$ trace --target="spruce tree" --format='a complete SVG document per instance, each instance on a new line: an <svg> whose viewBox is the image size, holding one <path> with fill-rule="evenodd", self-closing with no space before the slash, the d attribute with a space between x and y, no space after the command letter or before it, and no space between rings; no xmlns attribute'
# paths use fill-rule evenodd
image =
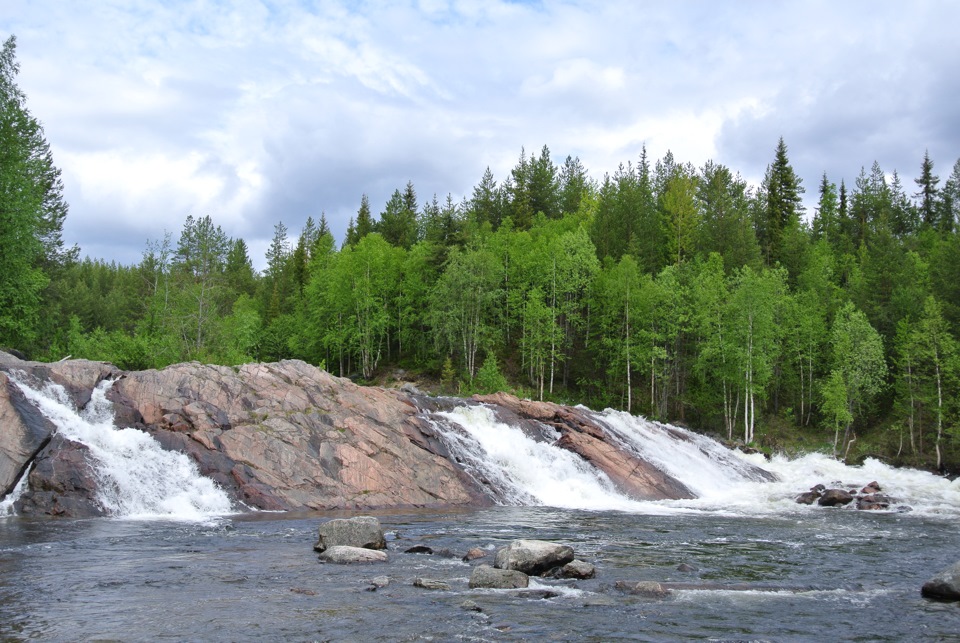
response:
<svg viewBox="0 0 960 643"><path fill-rule="evenodd" d="M937 186L940 178L933 174L933 163L929 156L929 152L926 150L921 167L921 176L914 181L921 190L914 195L919 199L919 208L923 225L929 227L936 228L938 223L937 218L938 211L937 204L938 195Z"/></svg>
<svg viewBox="0 0 960 643"><path fill-rule="evenodd" d="M799 225L803 207L801 197L804 191L800 178L796 176L787 156L787 146L781 136L776 148L774 161L767 169L763 184L766 199L765 208L765 222L762 246L769 266L783 259L785 234L791 229Z"/></svg>

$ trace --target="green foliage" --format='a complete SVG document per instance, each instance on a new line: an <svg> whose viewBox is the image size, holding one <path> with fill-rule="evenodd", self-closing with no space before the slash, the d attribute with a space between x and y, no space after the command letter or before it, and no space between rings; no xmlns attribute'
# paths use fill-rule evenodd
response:
<svg viewBox="0 0 960 643"><path fill-rule="evenodd" d="M472 392L480 394L488 394L510 390L509 384L504 376L500 372L495 355L489 351L482 365L478 371L473 383Z"/></svg>

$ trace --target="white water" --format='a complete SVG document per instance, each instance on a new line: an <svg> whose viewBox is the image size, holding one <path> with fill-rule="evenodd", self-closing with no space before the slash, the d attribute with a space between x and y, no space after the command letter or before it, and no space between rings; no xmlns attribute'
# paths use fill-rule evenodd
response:
<svg viewBox="0 0 960 643"><path fill-rule="evenodd" d="M767 515L826 510L817 506L797 505L796 496L818 484L861 488L876 480L895 502L890 511L911 507L907 515L936 515L960 518L960 483L918 470L893 468L873 459L858 467L848 466L824 454L810 454L794 460L779 457L767 462L761 455L747 455L727 449L710 438L675 427L669 427L618 411L590 412L612 440L675 478L698 496L693 500L636 501L618 492L608 477L575 454L552 444L560 435L552 429L544 427L545 442L531 439L521 429L498 422L490 408L474 406L437 414L453 424L437 428L448 449L476 479L486 481L503 505L537 505L594 510L616 510L656 514L698 512L732 515ZM777 475L777 482L758 479L750 464Z"/></svg>
<svg viewBox="0 0 960 643"><path fill-rule="evenodd" d="M19 378L11 376L24 395L57 427L58 434L87 446L94 459L93 466L98 484L98 502L111 516L136 519L164 519L198 521L235 511L227 495L211 480L200 475L195 465L186 455L164 450L156 440L140 430L117 428L113 422L112 403L105 397L110 382L102 382L93 392L92 399L80 414L76 411L64 389L57 384L49 384L41 391L35 390Z"/></svg>

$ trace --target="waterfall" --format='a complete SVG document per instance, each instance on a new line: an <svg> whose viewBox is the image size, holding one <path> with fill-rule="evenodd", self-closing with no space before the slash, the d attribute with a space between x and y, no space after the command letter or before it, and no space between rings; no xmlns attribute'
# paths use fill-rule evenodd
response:
<svg viewBox="0 0 960 643"><path fill-rule="evenodd" d="M156 518L179 520L201 520L235 511L227 495L211 480L200 475L194 463L184 454L165 450L150 435L135 429L121 429L114 426L112 405L105 395L112 382L102 381L93 392L91 400L81 412L76 411L62 386L50 382L41 390L36 390L19 377L11 374L11 379L23 393L57 428L58 434L88 447L94 460L91 464L98 484L98 502L111 516L137 519Z"/></svg>
<svg viewBox="0 0 960 643"><path fill-rule="evenodd" d="M760 454L748 455L732 450L705 436L614 410L596 412L580 407L604 432L607 442L649 463L680 482L698 497L684 500L636 501L619 492L608 477L581 457L555 444L561 433L543 424L538 436L499 421L491 408L480 406L465 406L432 415L437 433L454 459L476 480L499 505L538 505L591 510L617 510L642 513L676 513L703 512L730 515L771 515L815 511L823 508L796 504L796 496L817 484L860 487L877 480L894 502L891 512L911 508L911 515L960 516L960 480L952 481L923 471L894 468L872 459L860 466L848 466L828 456L816 453L793 459L778 456L767 462Z"/></svg>

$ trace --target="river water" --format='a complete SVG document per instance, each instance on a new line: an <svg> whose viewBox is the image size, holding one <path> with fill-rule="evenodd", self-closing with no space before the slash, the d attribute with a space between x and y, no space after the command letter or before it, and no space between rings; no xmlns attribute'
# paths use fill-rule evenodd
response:
<svg viewBox="0 0 960 643"><path fill-rule="evenodd" d="M508 506L447 512L401 511L375 513L388 535L389 562L362 566L322 564L312 550L319 523L341 514L236 513L183 462L145 463L169 455L114 427L100 404L79 415L63 409L63 395L50 390L29 395L66 433L103 449L101 472L115 517L83 520L49 520L6 515L11 498L0 504L0 640L456 641L575 640L589 641L666 640L875 641L960 640L960 604L923 600L918 592L923 582L960 558L960 485L922 472L891 469L876 461L849 468L822 455L770 461L715 450L717 446L687 439L688 453L667 440L650 423L609 411L601 417L610 430L682 478L698 499L639 503L618 496L604 477L549 449L549 440L528 442L482 409L458 409L444 416L455 429L445 438L484 479L501 479L498 500ZM545 539L571 545L579 558L597 566L597 577L586 581L531 580L531 591L468 589L472 565L491 561L495 549L517 538ZM796 505L793 497L818 482L863 486L874 479L899 501L888 511L872 512ZM671 593L655 599L619 590L616 581L658 581ZM777 474L779 482L762 482L740 470L747 460ZM417 577L445 581L449 590L427 590L413 585ZM467 564L459 558L473 546L489 551L487 558ZM431 547L434 554L404 553L416 544ZM161 489L176 502L153 498L148 489ZM373 579L383 575L390 583L371 592ZM150 478L174 470L174 483Z"/></svg>

